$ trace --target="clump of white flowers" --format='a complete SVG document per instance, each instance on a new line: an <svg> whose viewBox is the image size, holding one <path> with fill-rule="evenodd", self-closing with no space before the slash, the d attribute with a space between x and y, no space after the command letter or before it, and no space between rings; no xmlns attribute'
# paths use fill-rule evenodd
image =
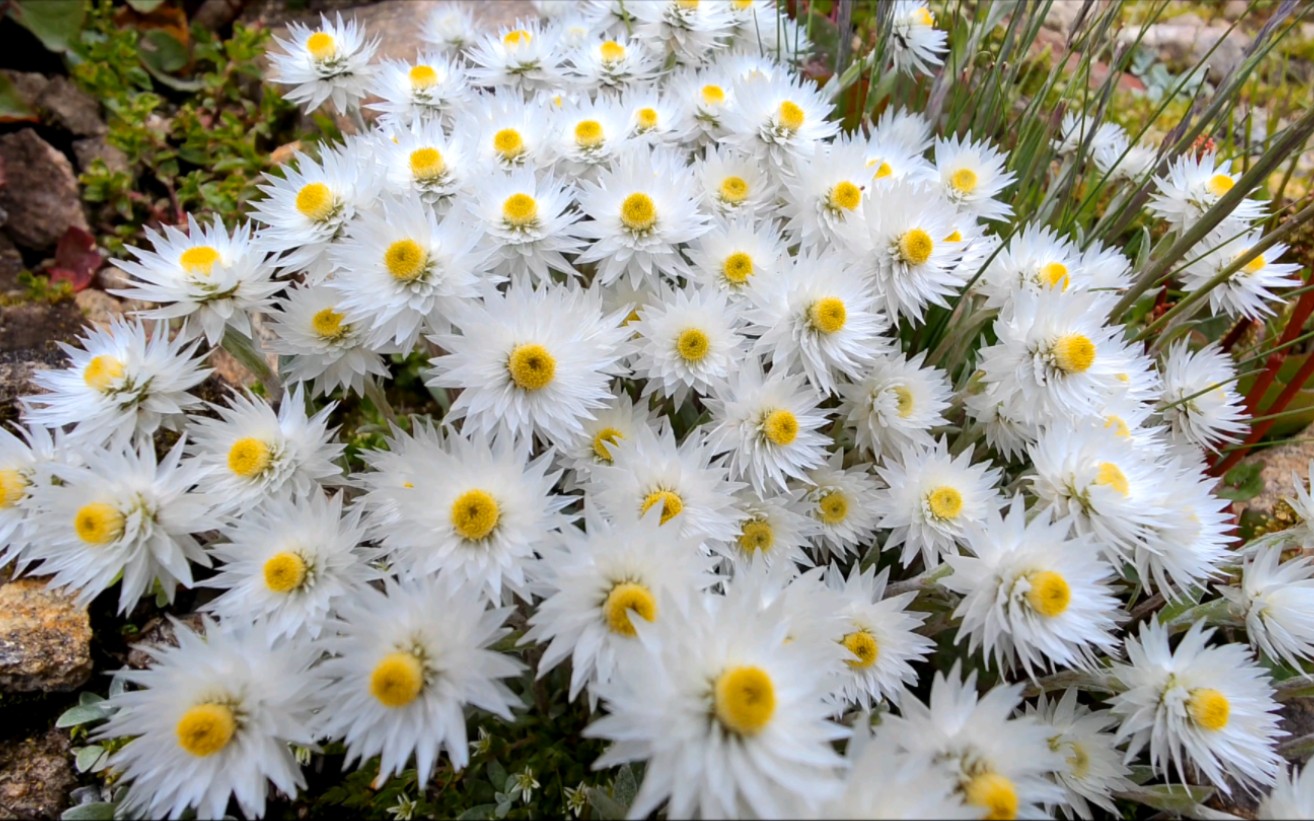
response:
<svg viewBox="0 0 1314 821"><path fill-rule="evenodd" d="M116 586L120 612L152 593L203 587L207 620L109 701L104 737L130 737L109 760L129 786L123 812L263 815L270 786L292 796L306 783L288 745L343 744L349 765L429 775L468 764L472 719L482 738L529 712L546 723L578 698L594 712L583 735L607 743L597 767L644 764L632 817L1086 817L1138 795L1131 766L1156 783L1258 791L1280 784L1268 808L1311 807L1309 778L1284 774L1272 666L1302 670L1314 654L1314 568L1270 545L1240 554L1206 460L1247 431L1234 361L1222 348L1183 341L1160 353L1129 342L1113 306L1135 278L1130 258L1010 205L1018 175L1005 148L893 107L858 134L841 135L835 99L799 70L812 44L769 0L542 3L546 17L482 32L465 12L439 11L413 61L372 62L375 43L351 20L293 27L271 56L273 77L297 103L378 115L365 129L269 175L248 226L189 220L121 263L146 316L89 332L25 402L27 430L0 434L0 554L88 600ZM1206 152L1163 163L1148 211L1175 232L1187 230L1238 182L1237 162ZM885 71L931 75L946 56L946 34L925 2L895 0ZM1214 311L1257 318L1294 278L1275 244L1241 265L1211 297ZM219 344L281 354L274 383L206 405L192 393ZM1182 274L1199 288L1257 244L1264 203L1244 198ZM1083 150L1102 172L1142 162L1124 132L1069 116L1052 136L1061 155ZM396 419L386 400L399 355L418 355L436 413ZM340 439L343 412L362 407L392 422L363 450ZM522 693L560 667L570 686ZM1172 602L1171 619L1140 606L1158 595Z"/></svg>

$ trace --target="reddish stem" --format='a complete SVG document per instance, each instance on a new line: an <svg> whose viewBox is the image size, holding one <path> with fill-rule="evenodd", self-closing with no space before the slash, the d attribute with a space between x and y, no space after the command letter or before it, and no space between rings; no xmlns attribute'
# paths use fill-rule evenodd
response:
<svg viewBox="0 0 1314 821"><path fill-rule="evenodd" d="M1246 317L1242 317L1229 331L1220 344L1221 349L1225 352L1229 352L1242 337L1251 326L1252 320Z"/></svg>
<svg viewBox="0 0 1314 821"><path fill-rule="evenodd" d="M1272 427L1278 420L1276 415L1281 413L1314 374L1314 354L1307 357L1294 377L1284 388L1266 413L1270 417L1253 425L1250 433L1242 447L1229 453L1227 457L1217 464L1213 470L1214 475L1218 475L1226 471L1244 456Z"/></svg>

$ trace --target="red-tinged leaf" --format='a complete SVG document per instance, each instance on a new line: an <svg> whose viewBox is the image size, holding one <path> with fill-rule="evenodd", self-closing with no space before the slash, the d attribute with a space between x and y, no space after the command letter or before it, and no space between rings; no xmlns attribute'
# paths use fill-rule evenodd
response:
<svg viewBox="0 0 1314 821"><path fill-rule="evenodd" d="M54 263L49 270L49 276L52 282L67 281L72 285L75 292L83 290L91 284L95 274L104 262L104 258L96 248L95 239L89 232L75 226L70 226L57 244Z"/></svg>

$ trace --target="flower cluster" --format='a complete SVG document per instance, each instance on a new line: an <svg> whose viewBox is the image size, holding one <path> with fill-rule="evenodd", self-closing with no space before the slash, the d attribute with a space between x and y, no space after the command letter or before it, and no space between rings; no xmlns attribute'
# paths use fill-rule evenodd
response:
<svg viewBox="0 0 1314 821"><path fill-rule="evenodd" d="M377 758L381 775L467 764L468 722L512 721L526 709L510 683L568 666L570 700L585 697L595 716L585 735L610 743L596 766L646 765L630 815L1004 818L1111 811L1138 761L1157 779L1252 790L1280 783L1269 805L1311 808L1309 780L1284 774L1272 675L1257 656L1298 665L1314 653L1310 560L1283 562L1277 542L1238 554L1204 457L1246 430L1233 361L1218 347L1176 343L1157 356L1128 341L1113 307L1134 272L1121 250L1063 235L1011 206L1009 154L971 134L939 136L921 113L890 108L863 133L841 133L830 95L798 71L811 48L802 29L767 0L540 3L546 17L483 33L458 6L437 13L414 60L370 63L375 46L353 22L292 27L270 60L292 101L378 115L370 126L269 176L246 224L169 227L122 263L144 316L87 333L62 369L41 375L20 436L0 431L0 556L90 599L115 586L123 613L150 592L205 587L203 636L178 625L179 646L152 650L153 667L131 673L102 737L131 737L110 762L129 786L123 812L142 815L264 813L269 784L291 796L306 784L290 746L342 742L350 765ZM392 354L428 353L423 379L446 413L402 420L349 472L334 426L340 398L364 396L384 414ZM1236 184L1227 162L1209 154L1172 162L1149 211L1180 232ZM221 343L279 353L279 402L241 391L216 406L196 398L206 354ZM924 2L895 0L887 72L933 73L946 41ZM1217 311L1257 316L1293 268L1270 246L1214 291ZM1260 204L1243 199L1187 275L1188 287L1213 277L1255 243ZM1065 122L1060 140L1086 149L1106 175L1131 151L1125 133L1084 133L1080 118ZM1202 614L1219 601L1252 646L1224 641ZM1128 610L1157 595L1180 615L1128 625ZM178 442L157 456L155 434L175 430Z"/></svg>

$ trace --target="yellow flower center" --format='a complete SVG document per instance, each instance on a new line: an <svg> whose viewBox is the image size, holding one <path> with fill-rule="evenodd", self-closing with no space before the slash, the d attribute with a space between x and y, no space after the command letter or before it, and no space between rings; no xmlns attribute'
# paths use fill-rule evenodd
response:
<svg viewBox="0 0 1314 821"><path fill-rule="evenodd" d="M646 231L652 228L657 220L657 214L654 202L649 196L643 193L635 192L626 197L622 204L620 220L627 228L633 231Z"/></svg>
<svg viewBox="0 0 1314 821"><path fill-rule="evenodd" d="M504 202L502 212L504 221L514 227L524 227L536 223L538 219L538 209L536 199L528 194L516 193L507 198Z"/></svg>
<svg viewBox="0 0 1314 821"><path fill-rule="evenodd" d="M0 509L11 508L26 496L27 479L21 472L15 469L2 469L0 473Z"/></svg>
<svg viewBox="0 0 1314 821"><path fill-rule="evenodd" d="M754 519L746 521L742 526L738 539L738 546L746 553L750 554L760 551L768 551L774 545L774 534L773 529L768 521L761 519Z"/></svg>
<svg viewBox="0 0 1314 821"><path fill-rule="evenodd" d="M232 473L244 478L249 478L263 473L268 467L272 459L272 452L270 446L265 442L252 436L236 440L230 448L227 459L228 466Z"/></svg>
<svg viewBox="0 0 1314 821"><path fill-rule="evenodd" d="M927 497L927 503L931 514L935 517L942 520L951 520L957 518L961 512L963 505L963 500L960 492L955 488L948 486L940 486L933 490Z"/></svg>
<svg viewBox="0 0 1314 821"><path fill-rule="evenodd" d="M817 502L817 516L825 525L836 525L843 522L847 518L848 506L848 500L844 493L838 490L832 490L825 493Z"/></svg>
<svg viewBox="0 0 1314 821"><path fill-rule="evenodd" d="M300 587L305 580L307 569L304 559L296 553L288 551L284 551L276 554L266 561L263 567L263 572L265 583L268 589L277 593L286 593Z"/></svg>
<svg viewBox="0 0 1314 821"><path fill-rule="evenodd" d="M712 84L702 86L700 93L703 102L707 105L721 105L725 100L725 92L720 86Z"/></svg>
<svg viewBox="0 0 1314 821"><path fill-rule="evenodd" d="M753 666L730 667L717 678L714 690L715 714L726 729L742 735L753 735L765 728L773 715L775 707L774 687L770 676L761 668Z"/></svg>
<svg viewBox="0 0 1314 821"><path fill-rule="evenodd" d="M1130 429L1126 422L1119 416L1111 414L1105 417L1105 428L1113 428L1117 436L1121 438L1126 438L1130 436Z"/></svg>
<svg viewBox="0 0 1314 821"><path fill-rule="evenodd" d="M450 515L453 527L460 536L469 541L478 541L483 539L493 531L500 519L500 512L498 504L491 494L481 489L471 489L460 496L451 504Z"/></svg>
<svg viewBox="0 0 1314 821"><path fill-rule="evenodd" d="M431 147L425 147L412 152L409 159L409 164L414 179L423 181L432 180L442 176L446 170L445 160L438 149Z"/></svg>
<svg viewBox="0 0 1314 821"><path fill-rule="evenodd" d="M682 498L676 493L668 490L658 490L648 494L641 506L641 514L646 514L654 505L662 504L662 511L660 517L660 524L665 524L673 518L681 513L683 508Z"/></svg>
<svg viewBox="0 0 1314 821"><path fill-rule="evenodd" d="M753 260L749 254L742 252L737 252L728 256L723 263L722 272L725 279L735 285L742 285L754 272Z"/></svg>
<svg viewBox="0 0 1314 821"><path fill-rule="evenodd" d="M592 450L598 460L609 464L614 460L610 450L610 446L615 445L619 440L624 438L623 432L613 427L606 427L597 432L594 436L592 442Z"/></svg>
<svg viewBox="0 0 1314 821"><path fill-rule="evenodd" d="M918 265L925 263L930 257L934 249L934 242L928 233L920 228L913 228L902 235L899 239L898 246L901 257L909 264Z"/></svg>
<svg viewBox="0 0 1314 821"><path fill-rule="evenodd" d="M624 582L614 586L608 595L603 605L604 614L607 625L614 633L629 637L635 636L637 632L631 620L631 612L650 622L655 620L657 608L655 597L648 588L636 583Z"/></svg>
<svg viewBox="0 0 1314 821"><path fill-rule="evenodd" d="M879 656L879 647L875 638L869 631L862 629L845 635L840 642L849 650L855 658L845 660L849 667L856 669L867 669L874 665Z"/></svg>
<svg viewBox="0 0 1314 821"><path fill-rule="evenodd" d="M649 107L642 107L636 113L636 119L641 130L646 131L657 127L659 120L658 112L654 109Z"/></svg>
<svg viewBox="0 0 1314 821"><path fill-rule="evenodd" d="M792 101L786 100L780 104L777 114L777 123L781 128L790 132L795 132L804 125L805 114L802 108Z"/></svg>
<svg viewBox="0 0 1314 821"><path fill-rule="evenodd" d="M1191 691L1187 703L1188 714L1197 725L1209 731L1219 731L1226 727L1230 716L1230 705L1228 700L1219 690L1208 688L1199 688Z"/></svg>
<svg viewBox="0 0 1314 821"><path fill-rule="evenodd" d="M494 150L505 160L513 160L521 156L526 151L523 139L519 132L514 129L508 128L500 130L494 135L493 142Z"/></svg>
<svg viewBox="0 0 1314 821"><path fill-rule="evenodd" d="M1045 617L1052 618L1061 615L1069 606L1071 593L1070 588L1064 577L1055 571L1038 571L1028 575L1030 588L1025 595L1027 602L1033 610Z"/></svg>
<svg viewBox="0 0 1314 821"><path fill-rule="evenodd" d="M1070 284L1069 273L1067 267L1063 264L1059 262L1050 262L1042 267L1040 271L1040 275L1043 281L1047 283L1051 288L1056 287L1061 287L1061 290L1066 291Z"/></svg>
<svg viewBox="0 0 1314 821"><path fill-rule="evenodd" d="M613 63L624 58L626 54L626 48L622 45L614 41L609 40L601 44L599 48L599 53L602 59L606 63Z"/></svg>
<svg viewBox="0 0 1314 821"><path fill-rule="evenodd" d="M1207 190L1216 197L1221 197L1229 192L1235 186L1235 181L1231 176L1219 173L1212 176L1206 184Z"/></svg>
<svg viewBox="0 0 1314 821"><path fill-rule="evenodd" d="M763 434L768 441L775 445L783 447L792 443L796 438L799 431L799 422L793 413L786 409L775 409L766 415L763 421Z"/></svg>
<svg viewBox="0 0 1314 821"><path fill-rule="evenodd" d="M331 308L324 308L314 314L311 321L313 332L321 338L329 341L341 339L347 333L347 328L343 326L344 315Z"/></svg>
<svg viewBox="0 0 1314 821"><path fill-rule="evenodd" d="M912 392L906 386L896 386L892 388L895 395L897 412L900 418L908 418L914 410L914 398Z"/></svg>
<svg viewBox="0 0 1314 821"><path fill-rule="evenodd" d="M693 11L697 9L699 5L699 0L676 0L676 4L679 9L687 11Z"/></svg>
<svg viewBox="0 0 1314 821"><path fill-rule="evenodd" d="M320 222L330 217L334 210L336 205L334 197L328 186L322 182L313 182L307 184L300 189L295 200L295 207L303 216L314 222Z"/></svg>
<svg viewBox="0 0 1314 821"><path fill-rule="evenodd" d="M424 685L424 669L420 660L413 653L403 652L394 652L384 657L374 669L370 679L370 692L380 703L389 708L399 708L408 705L418 697Z"/></svg>
<svg viewBox="0 0 1314 821"><path fill-rule="evenodd" d="M961 242L963 238L961 232L956 229L944 239L945 242L954 243Z"/></svg>
<svg viewBox="0 0 1314 821"><path fill-rule="evenodd" d="M807 311L811 327L821 333L829 335L839 331L844 327L847 317L846 305L841 299L833 297L827 297L814 301Z"/></svg>
<svg viewBox="0 0 1314 821"><path fill-rule="evenodd" d="M1096 359L1096 348L1092 340L1086 336L1078 333L1072 333L1061 336L1055 344L1054 349L1055 362L1060 369L1067 373L1082 373L1089 369Z"/></svg>
<svg viewBox="0 0 1314 821"><path fill-rule="evenodd" d="M74 516L75 532L82 541L91 545L103 545L115 541L122 534L125 523L125 516L115 507L107 503L95 502L81 507Z"/></svg>
<svg viewBox="0 0 1314 821"><path fill-rule="evenodd" d="M880 179L891 176L894 171L887 161L881 161L873 175L873 179ZM869 163L869 166L876 163Z"/></svg>
<svg viewBox="0 0 1314 821"><path fill-rule="evenodd" d="M176 732L179 746L192 756L205 757L215 754L227 746L236 730L236 723L232 710L225 705L210 703L194 706L186 711L176 725Z"/></svg>
<svg viewBox="0 0 1314 821"><path fill-rule="evenodd" d="M518 29L510 32L504 36L503 41L506 46L514 48L518 47L523 44L529 44L532 40L532 35L527 31L522 29Z"/></svg>
<svg viewBox="0 0 1314 821"><path fill-rule="evenodd" d="M1124 497L1129 495L1129 483L1125 475L1115 463L1105 462L1098 466L1095 484L1110 487Z"/></svg>
<svg viewBox="0 0 1314 821"><path fill-rule="evenodd" d="M968 168L960 168L952 173L950 180L950 186L956 191L961 194L970 194L978 187L978 176L974 171Z"/></svg>
<svg viewBox="0 0 1314 821"><path fill-rule="evenodd" d="M308 37L305 45L307 50L316 61L322 61L327 60L335 56L337 48L335 38L326 32L318 31Z"/></svg>
<svg viewBox="0 0 1314 821"><path fill-rule="evenodd" d="M507 370L515 385L524 390L531 391L539 390L551 383L555 375L556 360L543 345L536 344L525 344L514 347L508 359Z"/></svg>
<svg viewBox="0 0 1314 821"><path fill-rule="evenodd" d="M749 196L749 185L743 178L731 175L723 179L719 187L719 193L721 201L731 204L740 204Z"/></svg>
<svg viewBox="0 0 1314 821"><path fill-rule="evenodd" d="M1266 264L1263 254L1256 256L1244 265L1242 269L1246 274L1252 275L1262 271Z"/></svg>
<svg viewBox="0 0 1314 821"><path fill-rule="evenodd" d="M677 354L686 362L695 363L705 358L709 351L710 343L708 336L701 330L694 328L689 328L682 331L677 338L676 345Z"/></svg>
<svg viewBox="0 0 1314 821"><path fill-rule="evenodd" d="M964 789L964 796L966 803L983 809L986 813L981 817L987 821L1010 821L1018 816L1019 802L1015 787L1009 779L997 773L985 772L972 777Z"/></svg>
<svg viewBox="0 0 1314 821"><path fill-rule="evenodd" d="M732 0L731 6L738 11L746 11L751 7L753 0Z"/></svg>
<svg viewBox="0 0 1314 821"><path fill-rule="evenodd" d="M202 245L193 247L186 250L180 256L179 263L183 270L191 274L210 275L214 266L220 259L220 253L214 247Z"/></svg>
<svg viewBox="0 0 1314 821"><path fill-rule="evenodd" d="M432 66L426 65L416 65L409 70L408 77L413 89L420 90L426 89L434 85L440 80L437 72Z"/></svg>
<svg viewBox="0 0 1314 821"><path fill-rule="evenodd" d="M1090 766L1090 757L1084 747L1076 742L1067 742L1071 752L1066 758L1066 762L1072 775L1078 779L1084 779L1089 772Z"/></svg>
<svg viewBox="0 0 1314 821"><path fill-rule="evenodd" d="M115 357L110 355L98 355L91 360L84 369L83 376L85 384L94 389L103 392L109 390L115 382L123 377L125 370L123 363Z"/></svg>
<svg viewBox="0 0 1314 821"><path fill-rule="evenodd" d="M403 239L392 243L385 252L384 257L385 267L392 277L401 282L412 282L419 278L425 273L428 261L426 252L419 243L411 239Z"/></svg>
<svg viewBox="0 0 1314 821"><path fill-rule="evenodd" d="M935 23L935 19L933 14L926 6L920 6L913 12L912 17L915 23L927 27L933 27Z"/></svg>
<svg viewBox="0 0 1314 821"><path fill-rule="evenodd" d="M841 210L852 211L861 203L862 189L848 181L842 181L831 188L827 198L827 204L833 210Z"/></svg>
<svg viewBox="0 0 1314 821"><path fill-rule="evenodd" d="M597 120L584 120L576 124L574 131L575 143L582 149L594 148L602 144L606 140L602 125Z"/></svg>

